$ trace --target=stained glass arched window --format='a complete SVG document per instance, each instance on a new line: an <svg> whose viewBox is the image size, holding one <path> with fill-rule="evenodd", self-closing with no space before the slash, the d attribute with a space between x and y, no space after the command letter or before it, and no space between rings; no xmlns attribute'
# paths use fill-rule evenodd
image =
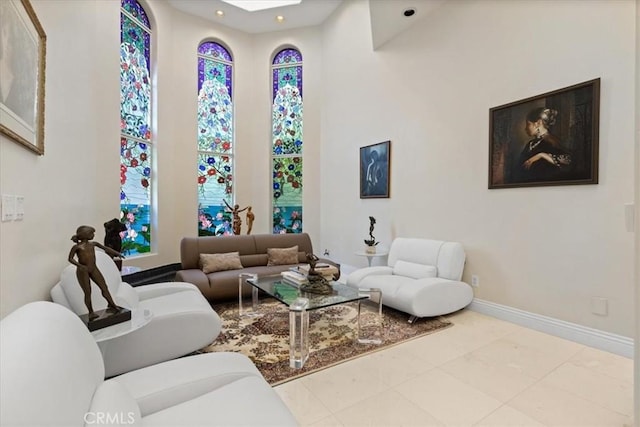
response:
<svg viewBox="0 0 640 427"><path fill-rule="evenodd" d="M197 182L198 190L198 230L200 236L233 234L231 217L225 204L233 205L233 107L232 96L233 62L229 51L219 43L211 42L202 42L198 48L198 174Z"/></svg>
<svg viewBox="0 0 640 427"><path fill-rule="evenodd" d="M126 231L122 232L122 250L125 255L133 255L151 251L151 198L152 156L153 152L151 127L151 96L152 90L150 66L150 50L151 28L148 17L143 7L135 0L121 0L121 34L120 57L121 105L121 159L120 178L121 186L120 195L121 221L126 227Z"/></svg>
<svg viewBox="0 0 640 427"><path fill-rule="evenodd" d="M290 233L301 233L303 228L302 184L303 180L303 105L302 56L297 49L286 48L277 53L272 63L272 160L273 234Z"/></svg>

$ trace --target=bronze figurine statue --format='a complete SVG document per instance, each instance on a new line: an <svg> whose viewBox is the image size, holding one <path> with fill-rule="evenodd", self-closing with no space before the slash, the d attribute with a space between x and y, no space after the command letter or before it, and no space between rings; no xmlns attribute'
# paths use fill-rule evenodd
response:
<svg viewBox="0 0 640 427"><path fill-rule="evenodd" d="M118 312L123 309L116 305L110 293L104 278L96 264L95 246L101 248L109 255L114 256L125 257L122 254L97 242L90 241L95 237L95 229L90 226L84 225L77 228L76 234L71 238L75 243L70 252L68 258L69 262L76 266L76 276L85 296L84 300L87 307L89 320L97 319L98 315L93 310L91 299L91 280L93 280L100 289L108 304L108 309L114 313ZM75 258L77 255L77 262Z"/></svg>
<svg viewBox="0 0 640 427"><path fill-rule="evenodd" d="M253 223L255 219L255 215L252 211L252 206L248 206L247 209L246 217L247 225L247 235L250 235L252 230Z"/></svg>
<svg viewBox="0 0 640 427"><path fill-rule="evenodd" d="M231 212L233 216L233 221L232 225L233 231L235 235L241 235L241 227L242 221L239 215L239 213L247 209L248 207L242 208L244 209L239 209L239 205L235 204L233 209L224 198L223 201L227 207L229 212Z"/></svg>
<svg viewBox="0 0 640 427"><path fill-rule="evenodd" d="M309 264L309 271L307 275L308 282L300 286L300 290L307 292L325 295L331 294L333 293L333 289L329 281L324 278L322 274L316 271L315 267L319 259L317 256L311 253L307 253L306 256L307 263Z"/></svg>

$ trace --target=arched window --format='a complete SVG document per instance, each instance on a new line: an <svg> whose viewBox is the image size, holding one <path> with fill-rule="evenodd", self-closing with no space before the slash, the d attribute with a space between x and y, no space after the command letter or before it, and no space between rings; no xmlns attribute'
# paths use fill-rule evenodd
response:
<svg viewBox="0 0 640 427"><path fill-rule="evenodd" d="M151 251L151 195L152 157L153 151L151 127L151 101L152 87L150 75L150 50L151 28L146 12L136 0L121 0L121 35L120 58L121 102L121 166L120 175L121 187L120 196L121 218L127 229L124 233L122 250L127 256Z"/></svg>
<svg viewBox="0 0 640 427"><path fill-rule="evenodd" d="M233 205L233 126L234 122L232 96L233 65L231 56L227 49L215 42L203 42L198 48L198 182L198 230L200 236L233 234L231 217L225 204Z"/></svg>
<svg viewBox="0 0 640 427"><path fill-rule="evenodd" d="M272 86L273 90L272 119L272 152L273 234L290 233L301 233L303 228L302 184L303 178L303 144L302 57L299 50L288 48L282 50L277 53L272 63Z"/></svg>

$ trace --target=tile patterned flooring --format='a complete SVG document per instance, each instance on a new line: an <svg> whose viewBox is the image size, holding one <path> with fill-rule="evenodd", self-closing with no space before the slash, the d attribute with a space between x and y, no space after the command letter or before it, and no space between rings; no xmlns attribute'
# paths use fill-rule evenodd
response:
<svg viewBox="0 0 640 427"><path fill-rule="evenodd" d="M631 426L633 413L633 360L539 332L468 310L448 316L455 325L451 328L368 355L275 387L276 391L290 408L300 424L306 426L616 426Z"/></svg>

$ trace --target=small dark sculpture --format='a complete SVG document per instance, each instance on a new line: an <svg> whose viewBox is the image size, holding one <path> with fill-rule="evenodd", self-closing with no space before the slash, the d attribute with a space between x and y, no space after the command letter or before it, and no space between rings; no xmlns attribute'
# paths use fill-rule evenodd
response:
<svg viewBox="0 0 640 427"><path fill-rule="evenodd" d="M233 208L229 205L227 201L223 199L224 204L228 207L228 212L231 212L233 216L233 221L232 226L234 235L241 235L241 229L242 221L239 215L239 213L244 211L248 209L248 207L242 208L244 209L239 209L239 205L235 204Z"/></svg>
<svg viewBox="0 0 640 427"><path fill-rule="evenodd" d="M374 235L373 237L374 226L376 222L375 218L373 216L369 216L370 224L369 232L370 238L370 240L364 240L365 244L370 247L378 245L379 242L376 242Z"/></svg>
<svg viewBox="0 0 640 427"><path fill-rule="evenodd" d="M117 219L114 218L104 223L105 234L104 241L104 245L110 248L119 253L121 252L122 248L122 241L120 233L127 230L126 226ZM112 257L119 270L122 270L122 259L118 256L116 257Z"/></svg>
<svg viewBox="0 0 640 427"><path fill-rule="evenodd" d="M333 289L329 281L324 278L321 273L316 271L315 267L319 259L317 256L311 253L307 253L306 256L307 261L310 267L307 276L308 282L300 286L300 290L307 292L325 295L331 294L333 293Z"/></svg>
<svg viewBox="0 0 640 427"><path fill-rule="evenodd" d="M71 238L75 243L70 252L68 258L69 262L77 267L76 272L76 276L85 296L84 300L88 310L88 317L90 321L100 316L93 311L91 299L91 280L93 280L100 289L104 298L108 303L108 310L115 314L122 310L113 300L103 276L96 264L95 246L101 248L109 255L123 257L122 254L97 242L90 241L95 237L95 229L90 226L83 225L78 228L75 235ZM73 258L77 256L77 261Z"/></svg>

